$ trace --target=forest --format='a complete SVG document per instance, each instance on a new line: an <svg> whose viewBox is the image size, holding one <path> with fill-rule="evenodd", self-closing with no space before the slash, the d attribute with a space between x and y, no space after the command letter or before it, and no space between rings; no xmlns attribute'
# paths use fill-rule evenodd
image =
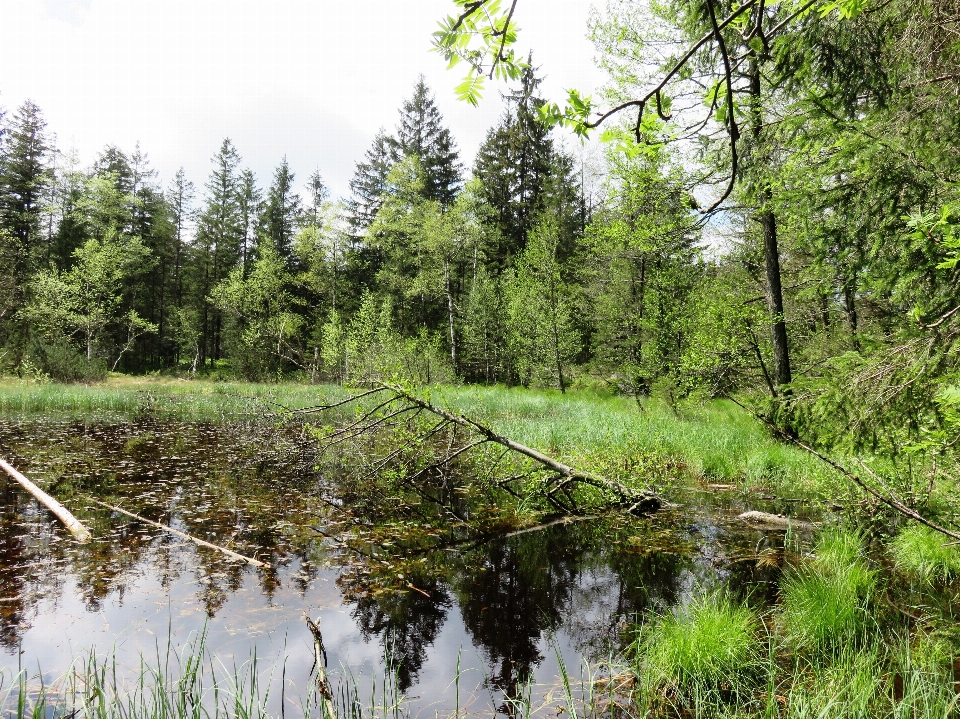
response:
<svg viewBox="0 0 960 719"><path fill-rule="evenodd" d="M457 0L434 36L434 50L468 73L456 92L468 103L500 91L504 109L471 160L462 154L423 75L356 164L347 197L333 197L319 167L303 181L283 156L269 179L255 176L229 137L213 152L207 178L159 178L144 148L105 147L89 167L58 145L40 107L29 101L0 114L0 440L102 536L113 531L130 551L102 548L96 563L59 545L50 554L90 578L90 565L130 567L168 549L126 531L138 521L206 536L252 564L269 608L285 588L304 601L325 563L363 638L378 637L396 702L360 710L357 686L333 697L322 669L316 716L396 717L426 662L450 648L437 638L455 605L478 652L495 714L530 717L535 673L557 658L570 716L954 717L960 689L960 636L955 611L960 569L960 6L959 0L664 0L613 0L591 11L587 32L608 81L593 97L571 89L562 105L547 97L534 53L520 54L514 17L524 0ZM199 591L210 626L247 571L203 559ZM601 635L619 659L588 665L589 699L573 702L564 650L596 658ZM30 589L0 600L4 647L22 645ZM52 549L51 529L12 498L0 516L0 539L26 525ZM87 608L98 611L125 575L119 569L87 590ZM168 590L181 577L164 554L155 562ZM8 567L29 567L34 550L19 540ZM561 652L554 633L573 635ZM464 716L457 682L454 717Z"/></svg>

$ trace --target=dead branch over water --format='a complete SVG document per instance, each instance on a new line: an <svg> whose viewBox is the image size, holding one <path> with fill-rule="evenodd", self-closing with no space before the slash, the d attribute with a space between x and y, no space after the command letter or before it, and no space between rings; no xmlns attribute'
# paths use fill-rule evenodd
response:
<svg viewBox="0 0 960 719"><path fill-rule="evenodd" d="M356 418L330 430L320 438L321 450L328 450L342 444L419 417L425 413L439 418L438 422L418 432L404 444L376 460L371 464L363 478L373 476L414 446L423 446L446 430L451 430L448 443L440 458L419 469L405 478L405 484L419 494L416 481L450 465L454 460L484 445L497 445L505 449L505 454L511 453L532 461L536 465L533 471L507 477L496 481L497 486L517 498L521 497L511 485L536 474L547 477L542 488L543 498L556 510L565 514L582 514L584 510L573 495L573 490L579 487L591 487L609 497L608 504L630 513L643 514L656 511L665 505L664 501L653 492L629 487L621 482L573 467L501 434L473 419L438 406L396 385L380 384L375 387L344 400L299 410L297 414L313 414L344 407L375 396L373 408L358 410ZM457 430L466 430L467 437L459 442L455 441Z"/></svg>

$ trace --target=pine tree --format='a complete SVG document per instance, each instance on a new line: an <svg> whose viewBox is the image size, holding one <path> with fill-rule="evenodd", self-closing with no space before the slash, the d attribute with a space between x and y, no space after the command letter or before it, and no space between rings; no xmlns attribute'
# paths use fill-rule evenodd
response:
<svg viewBox="0 0 960 719"><path fill-rule="evenodd" d="M382 196L386 189L388 176L392 165L390 146L392 141L381 128L376 135L370 147L365 153L365 161L357 163L354 175L349 184L351 192L348 208L354 235L361 236L372 223L382 203Z"/></svg>
<svg viewBox="0 0 960 719"><path fill-rule="evenodd" d="M293 240L300 222L302 212L300 196L292 189L295 177L289 166L285 156L274 173L273 183L268 191L262 219L262 233L270 241L277 253L289 266L293 254L292 250Z"/></svg>
<svg viewBox="0 0 960 719"><path fill-rule="evenodd" d="M452 203L462 183L462 168L458 161L458 153L455 142L449 130L443 126L443 119L422 74L416 83L412 98L404 102L400 112L400 118L395 137L389 140L393 164L411 155L418 155L424 174L423 194L426 199L435 200L446 206Z"/></svg>

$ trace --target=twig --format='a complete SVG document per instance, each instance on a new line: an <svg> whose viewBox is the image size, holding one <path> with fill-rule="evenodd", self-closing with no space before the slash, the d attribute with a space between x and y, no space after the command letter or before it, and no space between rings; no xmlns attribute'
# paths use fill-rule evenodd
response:
<svg viewBox="0 0 960 719"><path fill-rule="evenodd" d="M218 551L232 558L243 561L253 566L264 569L271 568L269 564L240 554L224 547L203 540L171 527L146 518L121 508L87 496L89 501L132 518L146 523L193 542L198 545Z"/></svg>

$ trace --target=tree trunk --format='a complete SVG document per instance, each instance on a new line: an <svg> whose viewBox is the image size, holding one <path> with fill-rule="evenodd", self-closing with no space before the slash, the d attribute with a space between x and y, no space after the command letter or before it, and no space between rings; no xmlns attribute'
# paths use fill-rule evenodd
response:
<svg viewBox="0 0 960 719"><path fill-rule="evenodd" d="M791 382L791 371L785 321L777 230L775 213L768 207L772 198L772 193L768 185L762 182L757 197L760 221L763 238L765 266L767 303L771 326L771 338L774 356L774 378L778 388ZM757 166L763 132L763 121L761 99L762 88L758 60L752 59L750 63L751 129L754 141L753 171L757 174L763 171Z"/></svg>
<svg viewBox="0 0 960 719"><path fill-rule="evenodd" d="M449 268L449 262L445 261L444 266L445 284L445 288L448 310L448 316L450 347L452 365L455 373L457 370L457 350L454 319L455 319L454 305L452 296L450 275Z"/></svg>

